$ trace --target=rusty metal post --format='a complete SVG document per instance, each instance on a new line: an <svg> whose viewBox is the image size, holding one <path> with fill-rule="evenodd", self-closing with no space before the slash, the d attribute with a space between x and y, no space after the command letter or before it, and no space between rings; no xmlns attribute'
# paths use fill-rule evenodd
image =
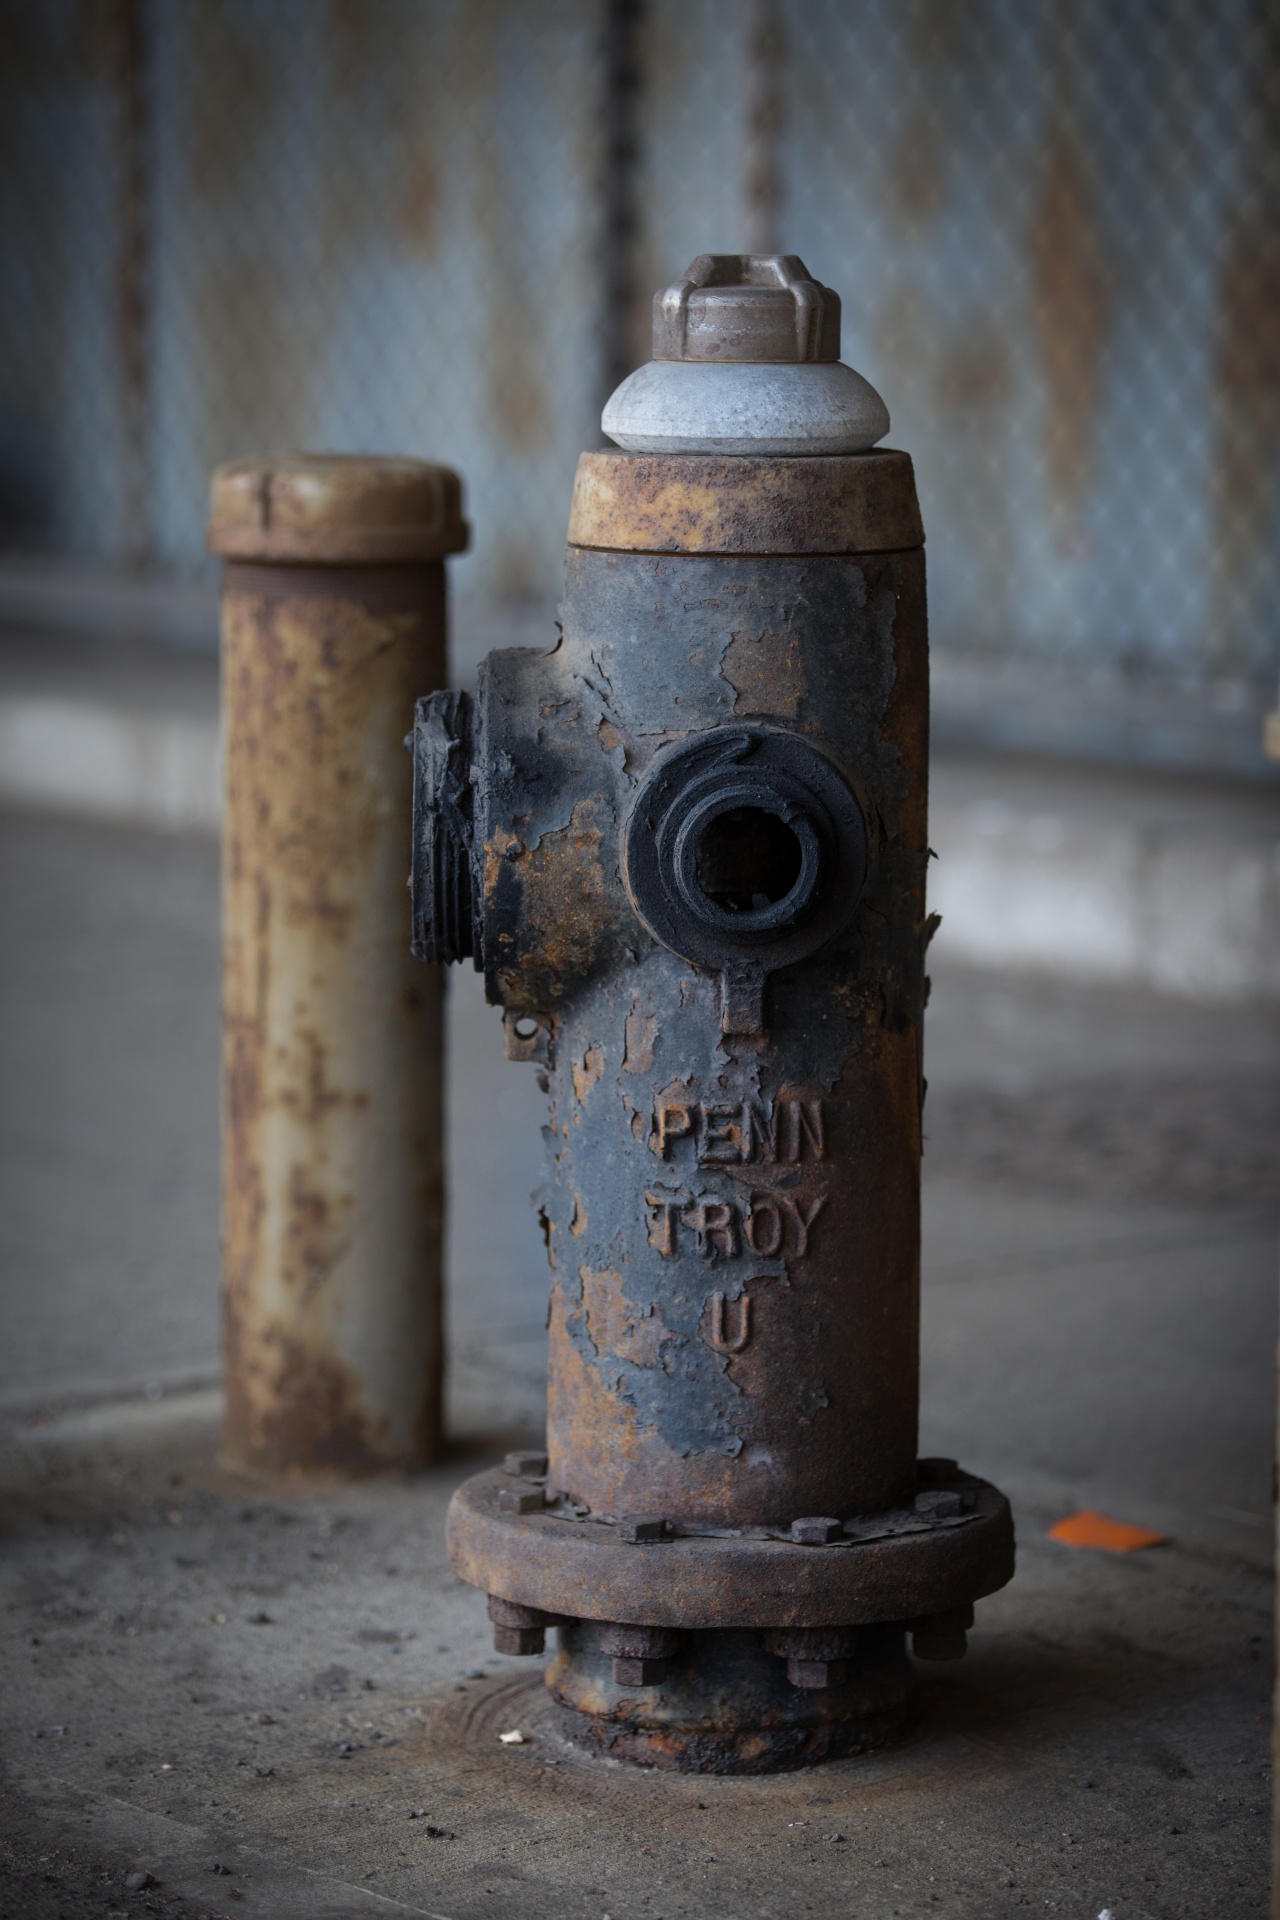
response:
<svg viewBox="0 0 1280 1920"><path fill-rule="evenodd" d="M562 1640L547 1675L570 1737L619 1758L725 1773L795 1766L876 1745L901 1728L911 1679L905 1637L922 1660L959 1657L976 1600L1011 1577L1014 1539L1005 1498L948 1460L917 1460L921 1038L925 995L928 693L923 539L910 459L873 448L890 424L880 395L839 360L839 301L792 256L703 256L655 302L655 355L605 407L604 428L623 450L583 454L571 505L562 637L554 649L490 655L474 698L440 693L419 703L415 724L414 941L425 960L473 959L505 1013L508 1056L538 1063L551 1106L542 1222L552 1272L547 1452L516 1456L457 1490L448 1538L456 1571L487 1591L499 1648L533 1654L555 1624Z"/></svg>
<svg viewBox="0 0 1280 1920"><path fill-rule="evenodd" d="M223 1243L227 1461L243 1471L352 1473L423 1463L439 1439L441 1379L441 975L413 968L406 951L410 767L403 745L417 692L445 677L445 555L466 545L458 479L447 468L407 459L302 456L224 465L213 478L209 548L226 559L223 601L224 850Z"/></svg>

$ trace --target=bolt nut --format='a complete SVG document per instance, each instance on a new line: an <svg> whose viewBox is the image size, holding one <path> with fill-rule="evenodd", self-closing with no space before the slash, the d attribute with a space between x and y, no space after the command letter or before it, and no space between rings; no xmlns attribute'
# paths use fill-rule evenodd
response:
<svg viewBox="0 0 1280 1920"><path fill-rule="evenodd" d="M846 1661L854 1657L858 1639L858 1628L848 1626L840 1627L769 1629L763 1633L763 1644L766 1652L787 1660L827 1662Z"/></svg>
<svg viewBox="0 0 1280 1920"><path fill-rule="evenodd" d="M617 1656L612 1659L612 1674L615 1684L627 1687L660 1685L665 1679L668 1663L666 1659Z"/></svg>
<svg viewBox="0 0 1280 1920"><path fill-rule="evenodd" d="M792 1520L790 1531L792 1541L798 1544L831 1544L843 1536L843 1522L837 1518L808 1516Z"/></svg>
<svg viewBox="0 0 1280 1920"><path fill-rule="evenodd" d="M848 1665L844 1660L827 1660L800 1658L790 1658L787 1662L787 1676L791 1686L806 1690L819 1690L844 1684L848 1676Z"/></svg>
<svg viewBox="0 0 1280 1920"><path fill-rule="evenodd" d="M517 1477L542 1478L546 1476L548 1467L548 1457L546 1452L530 1451L515 1451L506 1453L503 1463L504 1471Z"/></svg>
<svg viewBox="0 0 1280 1920"><path fill-rule="evenodd" d="M913 1652L918 1659L930 1661L951 1661L963 1658L967 1648L967 1629L973 1625L974 1614L972 1604L921 1618L909 1623Z"/></svg>
<svg viewBox="0 0 1280 1920"><path fill-rule="evenodd" d="M496 1653L521 1656L542 1654L545 1650L545 1629L541 1627L514 1627L495 1625L493 1629L493 1645Z"/></svg>
<svg viewBox="0 0 1280 1920"><path fill-rule="evenodd" d="M917 1494L914 1503L915 1512L925 1518L949 1518L959 1516L964 1510L964 1501L961 1491L947 1489L928 1489Z"/></svg>
<svg viewBox="0 0 1280 1920"><path fill-rule="evenodd" d="M494 1628L493 1639L495 1652L512 1655L531 1655L544 1653L545 1648L545 1632L548 1627L566 1624L565 1617L509 1601L495 1595L488 1595L487 1612Z"/></svg>
<svg viewBox="0 0 1280 1920"><path fill-rule="evenodd" d="M498 1498L499 1509L503 1512L517 1514L528 1514L542 1511L545 1505L544 1493L540 1488L501 1488Z"/></svg>
<svg viewBox="0 0 1280 1920"><path fill-rule="evenodd" d="M672 1629L635 1624L610 1622L601 1625L599 1639L601 1651L612 1657L667 1660L675 1654L678 1644L678 1634Z"/></svg>
<svg viewBox="0 0 1280 1920"><path fill-rule="evenodd" d="M668 1535L668 1523L664 1517L649 1515L627 1515L621 1517L618 1523L618 1531L620 1539L633 1543L648 1543L664 1540Z"/></svg>

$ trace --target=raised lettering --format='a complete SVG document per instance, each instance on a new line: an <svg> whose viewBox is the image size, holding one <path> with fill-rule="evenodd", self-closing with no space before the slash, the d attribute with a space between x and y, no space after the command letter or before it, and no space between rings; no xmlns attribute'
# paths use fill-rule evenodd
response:
<svg viewBox="0 0 1280 1920"><path fill-rule="evenodd" d="M781 1103L783 1124L782 1131L782 1159L788 1163L798 1163L805 1157L804 1150L807 1143L812 1160L822 1161L825 1157L824 1120L821 1101L790 1100Z"/></svg>
<svg viewBox="0 0 1280 1920"><path fill-rule="evenodd" d="M803 1256L807 1253L810 1228L825 1204L825 1195L819 1195L809 1202L784 1196L781 1201L794 1222L796 1244L795 1251L798 1256Z"/></svg>
<svg viewBox="0 0 1280 1920"><path fill-rule="evenodd" d="M726 1104L708 1105L703 1103L698 1110L698 1138L697 1157L700 1163L709 1164L737 1162L743 1158L743 1138L739 1123L740 1108Z"/></svg>
<svg viewBox="0 0 1280 1920"><path fill-rule="evenodd" d="M747 1346L750 1336L751 1302L745 1292L734 1302L727 1302L724 1293L716 1292L709 1297L710 1329L708 1342L715 1350L727 1354L737 1354Z"/></svg>
<svg viewBox="0 0 1280 1920"><path fill-rule="evenodd" d="M672 1257L676 1252L675 1239L678 1205L662 1195L647 1193L645 1197L647 1234L648 1244L664 1257Z"/></svg>
<svg viewBox="0 0 1280 1920"><path fill-rule="evenodd" d="M694 1230L698 1251L704 1258L718 1252L731 1257L738 1252L734 1208L727 1203L713 1202L698 1202L691 1205L682 1216L683 1223Z"/></svg>
<svg viewBox="0 0 1280 1920"><path fill-rule="evenodd" d="M651 1148L661 1158L667 1158L668 1141L690 1134L693 1129L693 1121L689 1104L681 1100L660 1097L655 1101L653 1130L650 1141Z"/></svg>
<svg viewBox="0 0 1280 1920"><path fill-rule="evenodd" d="M783 1237L783 1217L777 1202L769 1195L753 1194L744 1226L744 1236L752 1252L768 1257L777 1254L781 1249Z"/></svg>

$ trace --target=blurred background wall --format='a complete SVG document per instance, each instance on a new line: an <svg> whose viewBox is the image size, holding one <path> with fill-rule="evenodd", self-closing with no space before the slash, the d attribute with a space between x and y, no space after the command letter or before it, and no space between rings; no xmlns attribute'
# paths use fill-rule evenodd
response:
<svg viewBox="0 0 1280 1920"><path fill-rule="evenodd" d="M77 580L165 587L164 637L213 644L212 571L201 550L208 470L217 460L286 446L404 451L448 460L465 473L476 541L457 571L461 672L497 637L538 637L554 614L572 469L613 383L647 354L649 297L701 250L792 250L844 297L844 355L886 395L896 444L915 455L927 527L941 739L1265 775L1259 739L1280 652L1280 0L4 0L0 73L0 545L0 589L37 621Z"/></svg>

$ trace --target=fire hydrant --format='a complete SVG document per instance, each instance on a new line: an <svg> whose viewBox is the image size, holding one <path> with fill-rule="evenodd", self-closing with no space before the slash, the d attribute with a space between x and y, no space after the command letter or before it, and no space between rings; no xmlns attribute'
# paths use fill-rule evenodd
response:
<svg viewBox="0 0 1280 1920"><path fill-rule="evenodd" d="M791 256L703 256L655 301L655 359L617 390L603 418L619 449L582 455L571 508L562 630L553 648L491 654L474 698L451 692L420 701L415 719L413 950L434 963L472 959L504 1013L508 1057L537 1064L549 1097L548 1180L539 1213L551 1271L547 1452L515 1454L457 1490L448 1525L456 1572L487 1593L499 1651L541 1653L548 1626L561 1631L547 1677L570 1737L621 1758L709 1771L772 1771L875 1746L901 1728L916 1657L960 1656L975 1601L1011 1578L1014 1540L1007 1501L948 1459L917 1460L919 1246L928 714L923 538L909 457L873 447L889 427L880 396L839 359L839 300Z"/></svg>

